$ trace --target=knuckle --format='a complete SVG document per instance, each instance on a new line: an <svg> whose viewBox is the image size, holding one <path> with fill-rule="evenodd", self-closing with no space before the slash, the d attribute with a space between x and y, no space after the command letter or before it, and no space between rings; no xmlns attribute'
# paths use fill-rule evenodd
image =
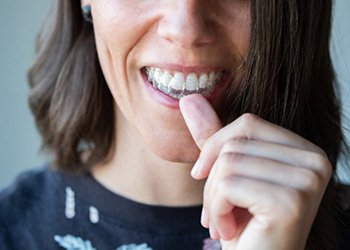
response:
<svg viewBox="0 0 350 250"><path fill-rule="evenodd" d="M254 132L257 123L260 119L259 117L253 114L249 113L245 113L237 119L237 129L241 137L248 139L251 137L252 137L252 133Z"/></svg>
<svg viewBox="0 0 350 250"><path fill-rule="evenodd" d="M240 152L244 146L248 143L248 140L245 138L236 138L232 139L226 143L225 144L222 149L222 153L229 152Z"/></svg>
<svg viewBox="0 0 350 250"><path fill-rule="evenodd" d="M322 175L325 179L328 182L331 178L333 174L333 168L331 163L329 162L328 157L324 157L324 164L322 168Z"/></svg>
<svg viewBox="0 0 350 250"><path fill-rule="evenodd" d="M260 118L257 116L251 113L246 113L241 116L240 115L239 121L241 125L245 127L249 127L255 124Z"/></svg>
<svg viewBox="0 0 350 250"><path fill-rule="evenodd" d="M324 172L326 173L324 174L326 182L328 183L333 175L334 172L331 164L330 164L325 168Z"/></svg>
<svg viewBox="0 0 350 250"><path fill-rule="evenodd" d="M242 121L249 122L256 122L259 118L259 117L251 113L246 113L241 116Z"/></svg>
<svg viewBox="0 0 350 250"><path fill-rule="evenodd" d="M209 150L209 152L211 148L213 148L217 147L217 140L215 139L215 135L213 135L209 137L207 135L203 134L202 133L203 143L202 150Z"/></svg>
<svg viewBox="0 0 350 250"><path fill-rule="evenodd" d="M236 164L242 162L242 161L245 155L237 153L233 152L226 152L221 154L218 160L220 165L229 165Z"/></svg>
<svg viewBox="0 0 350 250"><path fill-rule="evenodd" d="M328 165L328 160L326 156L322 154L317 154L319 153L315 154L314 155L314 160L315 164L317 164L319 166L323 166Z"/></svg>
<svg viewBox="0 0 350 250"><path fill-rule="evenodd" d="M222 146L221 154L227 153L228 152L235 151L236 146L234 142L232 141L228 141L230 142L225 143L223 147Z"/></svg>
<svg viewBox="0 0 350 250"><path fill-rule="evenodd" d="M236 138L232 140L234 144L240 147L241 147L249 143L249 142L248 138L240 137L242 138Z"/></svg>
<svg viewBox="0 0 350 250"><path fill-rule="evenodd" d="M220 194L224 194L228 189L228 184L226 180L224 178L222 181L218 182L217 187L217 193Z"/></svg>
<svg viewBox="0 0 350 250"><path fill-rule="evenodd" d="M328 155L327 154L323 149L319 148L319 151L322 156L326 158L328 158Z"/></svg>
<svg viewBox="0 0 350 250"><path fill-rule="evenodd" d="M319 190L320 190L321 185L321 181L319 175L313 171L309 170L305 170L303 174L302 175L302 181L303 189L308 192L315 192Z"/></svg>
<svg viewBox="0 0 350 250"><path fill-rule="evenodd" d="M326 179L324 180L329 180L333 173L333 170L331 165L326 154L314 153L313 154L312 152L310 161L312 162L311 164L315 165L319 171L320 175Z"/></svg>
<svg viewBox="0 0 350 250"><path fill-rule="evenodd" d="M212 137L207 138L205 134L203 133L202 133L198 136L197 141L203 142L202 144L203 149L206 148L210 147L210 146L213 142L213 141Z"/></svg>

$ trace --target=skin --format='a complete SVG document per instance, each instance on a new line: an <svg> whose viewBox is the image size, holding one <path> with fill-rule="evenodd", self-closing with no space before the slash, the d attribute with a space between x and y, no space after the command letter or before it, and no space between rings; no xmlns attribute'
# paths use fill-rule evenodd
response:
<svg viewBox="0 0 350 250"><path fill-rule="evenodd" d="M200 155L192 171L192 176L196 179L202 179L207 178L204 191L203 208L201 222L203 226L209 228L212 238L221 240L224 249L304 249L308 235L315 217L324 192L332 174L332 168L324 151L315 145L294 133L251 114L244 114L226 127L222 126L214 110L204 97L197 95L192 95L183 98L180 102L181 110L194 139L201 151ZM209 118L212 123L203 123Z"/></svg>
<svg viewBox="0 0 350 250"><path fill-rule="evenodd" d="M97 49L101 66L107 83L116 103L116 148L111 153L111 160L100 164L94 168L93 173L96 179L112 190L133 199L144 203L170 205L190 205L201 204L204 181L195 181L189 174L200 152L190 133L179 109L171 109L160 104L145 89L139 70L145 66L175 64L185 67L193 66L235 70L241 64L249 43L250 19L248 2L242 1L221 1L219 5L216 1L200 1L196 0L178 1L100 0L98 1L82 1L82 5L91 5Z"/></svg>
<svg viewBox="0 0 350 250"><path fill-rule="evenodd" d="M202 224L210 229L211 236L222 241L223 249L303 249L311 226L331 174L331 167L324 152L319 148L296 134L249 114L245 114L223 128L217 115L221 96L213 104L197 94L181 98L179 111L159 104L144 90L139 71L141 67L154 64L166 65L170 63L189 66L214 67L236 69L241 63L246 53L249 42L249 1L203 1L198 0L166 1L108 0L90 1L84 0L81 5L91 4L97 48L102 69L116 104L116 146L111 152L110 160L94 167L92 173L99 182L114 192L143 203L172 206L185 206L203 203Z"/></svg>

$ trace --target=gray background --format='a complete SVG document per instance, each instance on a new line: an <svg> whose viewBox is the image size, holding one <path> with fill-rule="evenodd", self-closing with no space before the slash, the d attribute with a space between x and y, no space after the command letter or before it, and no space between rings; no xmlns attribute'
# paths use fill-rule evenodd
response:
<svg viewBox="0 0 350 250"><path fill-rule="evenodd" d="M45 161L43 155L39 155L39 151L40 139L35 128L34 122L28 107L27 102L28 89L26 77L26 72L34 58L34 40L44 18L47 14L50 1L48 0L25 1L21 0L1 0L0 17L0 125L0 188L9 183L17 174L25 169L39 165Z"/></svg>
<svg viewBox="0 0 350 250"><path fill-rule="evenodd" d="M44 155L39 154L40 139L34 125L34 122L29 111L27 103L28 88L26 78L26 72L34 58L34 42L36 34L47 13L48 8L51 1L47 0L26 1L20 0L2 0L0 11L0 74L1 78L0 85L0 158L1 162L0 171L0 188L4 187L20 172L26 169L41 165L46 160ZM334 63L339 81L342 87L341 95L343 102L345 114L350 117L350 26L350 0L337 0L334 23L332 48ZM350 182L349 174L342 173L343 179L348 182ZM347 133L348 139L350 133Z"/></svg>

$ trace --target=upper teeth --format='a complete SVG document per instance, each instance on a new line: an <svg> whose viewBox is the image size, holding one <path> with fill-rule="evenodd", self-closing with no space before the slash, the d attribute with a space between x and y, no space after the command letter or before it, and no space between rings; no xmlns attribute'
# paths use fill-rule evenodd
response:
<svg viewBox="0 0 350 250"><path fill-rule="evenodd" d="M172 74L168 71L159 68L153 67L146 67L146 73L149 81L153 83L154 87L155 87L169 94L173 91L177 92L181 91L181 95L185 95L185 91L187 93L203 92L211 90L214 85L220 80L222 76L222 72L208 72L199 74L191 73L185 74L181 72L173 72ZM178 98L179 93L176 93L177 96L172 95Z"/></svg>

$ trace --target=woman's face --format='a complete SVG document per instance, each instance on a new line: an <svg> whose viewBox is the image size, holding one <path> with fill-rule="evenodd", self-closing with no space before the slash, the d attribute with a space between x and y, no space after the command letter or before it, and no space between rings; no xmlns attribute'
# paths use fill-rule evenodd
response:
<svg viewBox="0 0 350 250"><path fill-rule="evenodd" d="M97 48L101 66L110 90L118 108L129 122L129 126L134 126L141 136L147 147L163 159L178 162L193 162L197 159L199 152L186 126L178 107L178 100L181 96L196 92L200 92L207 96L214 106L218 107L223 97L224 91L231 82L234 71L238 68L246 54L249 42L250 28L249 0L106 0L90 1L86 0L81 4L91 4Z"/></svg>

